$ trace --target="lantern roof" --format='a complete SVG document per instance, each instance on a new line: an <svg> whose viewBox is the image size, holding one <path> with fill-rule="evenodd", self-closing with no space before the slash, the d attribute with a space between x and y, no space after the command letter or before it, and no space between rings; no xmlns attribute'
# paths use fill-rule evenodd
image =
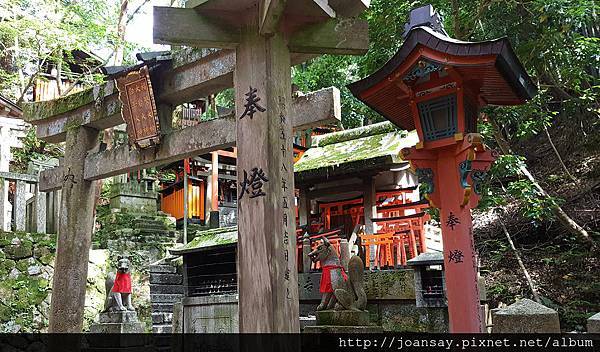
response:
<svg viewBox="0 0 600 352"><path fill-rule="evenodd" d="M431 78L427 85L427 89L436 89L435 85L436 81L448 83L448 75L458 77L462 86L478 98L480 105L515 105L522 104L536 94L537 89L517 57L506 37L482 42L467 42L448 37L445 33L430 5L414 10L411 14L411 21L407 26L406 39L395 55L381 68L369 76L348 85L353 95L370 107L403 129L411 130L415 128L414 119L409 103L418 93L413 88L422 81L422 77ZM424 8L435 16L430 22L422 17ZM420 11L420 16L414 15Z"/></svg>

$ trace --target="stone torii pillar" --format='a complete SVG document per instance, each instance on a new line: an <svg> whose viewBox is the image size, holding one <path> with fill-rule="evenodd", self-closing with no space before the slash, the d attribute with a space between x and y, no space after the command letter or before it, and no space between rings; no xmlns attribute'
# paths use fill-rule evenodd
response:
<svg viewBox="0 0 600 352"><path fill-rule="evenodd" d="M356 0L342 1L284 0L201 0L187 2L188 9L154 7L155 42L167 44L185 44L200 47L235 48L236 63L234 77L236 116L237 120L238 230L238 262L239 316L240 332L299 332L299 316L296 259L296 235L294 211L294 193L291 109L291 52L307 54L335 53L340 54L364 54L368 44L366 22L354 19L338 19L334 8L359 13L369 5L362 1Z"/></svg>
<svg viewBox="0 0 600 352"><path fill-rule="evenodd" d="M87 154L98 142L99 130L81 126L67 131L65 154L62 166L67 170L64 175L63 181L61 203L61 214L59 218L57 248L54 270L49 328L49 332L59 332L78 333L82 331L82 320L85 303L86 280L88 272L89 251L91 244L95 210L95 200L97 181L89 181L84 179L84 161Z"/></svg>

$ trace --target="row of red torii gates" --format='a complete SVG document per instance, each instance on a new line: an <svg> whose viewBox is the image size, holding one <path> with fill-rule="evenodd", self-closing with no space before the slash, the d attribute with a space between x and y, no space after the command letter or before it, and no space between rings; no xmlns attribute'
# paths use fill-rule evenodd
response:
<svg viewBox="0 0 600 352"><path fill-rule="evenodd" d="M42 191L63 189L49 332L80 332L82 328L88 258L92 233L97 180L237 145L238 186L243 195L238 202L238 260L240 332L299 332L297 278L294 259L295 239L292 131L340 120L340 91L330 88L292 99L291 66L323 53L361 55L368 49L368 25L356 16L368 8L368 0L190 0L186 8L154 7L154 38L156 43L221 49L191 61L173 60L169 68L133 70L124 80L117 79L118 91L113 81L55 101L33 103L24 108L27 120L37 126L37 136L49 142L66 141L66 154L59 167L42 173L39 180ZM374 74L349 86L354 95L402 128L417 129L421 142L413 149L402 152L414 164L434 206L440 207L443 227L451 332L481 332L470 209L476 202L481 181L493 157L476 133L477 110L486 104L515 105L534 95L534 87L505 39L481 43L465 43L448 38L430 6L413 11L404 44L390 62ZM172 111L176 105L218 92L233 85L235 89L235 114L172 132ZM131 140L137 147L121 146L102 151L98 149L98 132L122 123L125 118Z"/></svg>

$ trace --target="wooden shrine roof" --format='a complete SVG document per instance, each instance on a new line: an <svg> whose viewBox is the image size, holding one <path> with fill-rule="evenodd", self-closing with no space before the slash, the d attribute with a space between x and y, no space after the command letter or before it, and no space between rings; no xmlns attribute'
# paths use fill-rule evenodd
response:
<svg viewBox="0 0 600 352"><path fill-rule="evenodd" d="M481 98L489 105L517 105L534 96L537 89L515 54L507 38L502 38L480 42L466 42L450 38L426 26L419 26L411 29L399 50L385 65L368 77L348 85L354 96L402 128L409 130L414 129L414 121L408 102L410 98L403 80L406 74L421 58L453 68L464 80L462 85L480 87Z"/></svg>
<svg viewBox="0 0 600 352"><path fill-rule="evenodd" d="M22 109L9 99L4 96L0 94L0 112L0 116L4 116L14 118L20 118L22 115Z"/></svg>
<svg viewBox="0 0 600 352"><path fill-rule="evenodd" d="M312 145L294 165L295 179L300 183L309 180L349 173L355 174L362 171L381 171L395 164L403 162L400 153L401 148L414 146L418 141L416 131L408 132L400 130L389 121L367 126L313 137Z"/></svg>

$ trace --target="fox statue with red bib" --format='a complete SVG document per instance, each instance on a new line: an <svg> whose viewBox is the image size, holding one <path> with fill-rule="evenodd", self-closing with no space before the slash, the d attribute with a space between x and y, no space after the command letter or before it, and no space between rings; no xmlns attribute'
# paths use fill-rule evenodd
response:
<svg viewBox="0 0 600 352"><path fill-rule="evenodd" d="M116 274L112 272L108 274L105 283L107 297L106 295L105 306L103 312L114 311L135 311L132 302L131 274L129 268L129 260L125 258L120 258L118 262L117 270Z"/></svg>
<svg viewBox="0 0 600 352"><path fill-rule="evenodd" d="M321 301L316 311L327 310L353 310L358 311L366 309L366 294L364 288L364 265L362 259L354 254L348 263L348 274L345 270L336 251L326 237L323 237L320 244L313 251L308 254L313 262L320 262L322 270L320 289L322 296Z"/></svg>

